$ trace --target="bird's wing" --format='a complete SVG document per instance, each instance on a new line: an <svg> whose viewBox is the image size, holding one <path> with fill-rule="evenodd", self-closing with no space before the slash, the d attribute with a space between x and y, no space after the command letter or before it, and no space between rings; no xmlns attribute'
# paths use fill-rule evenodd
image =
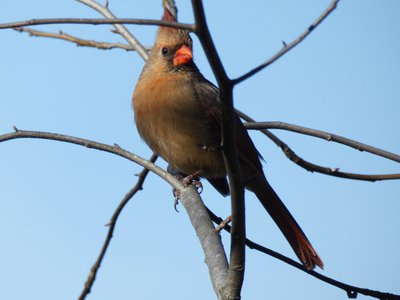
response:
<svg viewBox="0 0 400 300"><path fill-rule="evenodd" d="M221 141L221 104L219 91L217 87L206 79L201 75L203 80L195 80L199 83L194 85L195 94L205 118L207 119L208 127L211 131L206 136L212 136L212 142L215 144L220 145ZM244 179L245 182L260 172L262 173L262 166L260 160L260 156L245 128L237 114L235 112L236 140L236 145Z"/></svg>

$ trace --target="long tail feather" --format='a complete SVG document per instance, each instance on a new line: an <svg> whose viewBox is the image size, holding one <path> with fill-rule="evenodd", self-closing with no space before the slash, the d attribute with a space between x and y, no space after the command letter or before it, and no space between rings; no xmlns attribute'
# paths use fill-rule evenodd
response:
<svg viewBox="0 0 400 300"><path fill-rule="evenodd" d="M314 269L316 265L323 269L323 263L300 227L278 196L269 184L264 178L251 181L247 187L254 192L264 207L271 216L284 235L299 259L308 270Z"/></svg>

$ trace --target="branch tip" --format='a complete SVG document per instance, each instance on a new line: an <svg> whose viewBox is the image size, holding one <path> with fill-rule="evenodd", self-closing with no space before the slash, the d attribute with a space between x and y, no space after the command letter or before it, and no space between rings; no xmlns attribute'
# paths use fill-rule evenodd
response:
<svg viewBox="0 0 400 300"><path fill-rule="evenodd" d="M296 46L304 40L315 28L319 26L336 7L339 0L333 0L327 9L315 20L313 24L308 27L304 32L289 44L284 47L268 60L241 76L233 80L233 84L235 85L249 78L275 62L285 54Z"/></svg>

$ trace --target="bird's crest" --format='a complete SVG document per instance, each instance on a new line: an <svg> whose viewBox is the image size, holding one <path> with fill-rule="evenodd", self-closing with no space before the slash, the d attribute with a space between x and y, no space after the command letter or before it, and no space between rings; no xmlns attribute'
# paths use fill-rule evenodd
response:
<svg viewBox="0 0 400 300"><path fill-rule="evenodd" d="M164 21L177 22L177 18L176 17L170 10L166 4L164 7L164 13L162 17L163 22Z"/></svg>
<svg viewBox="0 0 400 300"><path fill-rule="evenodd" d="M192 43L191 39L187 30L178 29L164 26L161 26L159 29L156 40L156 42L160 43L173 44L183 43L188 44L191 48ZM168 1L164 1L164 11L162 17L162 21L177 22L176 11L175 7L170 7Z"/></svg>

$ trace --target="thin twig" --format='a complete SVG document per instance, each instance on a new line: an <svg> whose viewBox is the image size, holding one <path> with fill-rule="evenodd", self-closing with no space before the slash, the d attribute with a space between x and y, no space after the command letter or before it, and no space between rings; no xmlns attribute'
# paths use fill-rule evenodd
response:
<svg viewBox="0 0 400 300"><path fill-rule="evenodd" d="M224 227L232 221L232 217L230 216L227 217L227 218L220 223L218 225L215 229L215 231L219 233L220 232L221 232Z"/></svg>
<svg viewBox="0 0 400 300"><path fill-rule="evenodd" d="M117 145L109 145L81 138L61 134L37 131L30 131L17 129L15 132L0 135L0 143L5 141L24 138L45 139L59 141L79 145L84 147L114 154L136 163L148 169L152 172L163 178L165 180L179 192L183 192L185 188L176 178L164 170L145 159L131 152L124 149Z"/></svg>
<svg viewBox="0 0 400 300"><path fill-rule="evenodd" d="M301 264L285 256L266 247L260 245L247 238L246 239L246 244L250 249L254 249L260 252L264 253L273 257L302 271L309 274L314 277L318 279L331 285L346 291L348 298L356 298L358 293L361 294L379 299L393 299L400 300L400 295L395 294L382 292L354 286L350 285L344 283L323 275L313 270L308 270ZM220 224L223 220L212 212L211 210L207 208L209 214L211 218L215 224ZM230 233L231 229L230 225L226 224L223 229Z"/></svg>
<svg viewBox="0 0 400 300"><path fill-rule="evenodd" d="M115 28L116 32L120 34L130 45L134 47L139 55L145 60L147 60L148 54L146 50L143 46L124 25L120 24L114 24L113 27ZM117 19L117 17L108 9L108 5L104 6L100 4L94 0L79 0L77 1L95 10L108 19Z"/></svg>
<svg viewBox="0 0 400 300"><path fill-rule="evenodd" d="M312 25L308 27L306 31L304 32L296 39L289 44L284 43L284 47L278 52L268 60L257 67L251 70L245 74L233 80L234 85L238 84L243 81L254 75L260 71L267 67L276 61L289 51L300 43L317 27L321 24L332 11L336 9L337 5L340 0L333 0L329 6L318 18Z"/></svg>
<svg viewBox="0 0 400 300"><path fill-rule="evenodd" d="M223 287L221 296L221 290L218 291L218 296L224 299L240 299L242 285L243 285L245 266L245 215L244 190L235 141L234 111L233 104L233 85L226 73L214 44L209 30L207 24L203 5L201 0L192 0L192 4L195 21L195 32L201 43L217 81L219 87L220 93L222 117L221 141L223 155L228 176L231 194L231 203L232 223L231 246L229 269L226 282Z"/></svg>
<svg viewBox="0 0 400 300"><path fill-rule="evenodd" d="M278 121L272 122L251 122L245 123L246 129L278 129L290 131L306 135L315 137L342 144L353 148L360 151L364 151L393 161L400 162L400 155L396 154L374 147L351 139L331 133L323 131L292 124Z"/></svg>
<svg viewBox="0 0 400 300"><path fill-rule="evenodd" d="M310 172L315 172L336 177L350 179L368 181L374 182L375 181L395 179L399 179L398 174L386 174L372 175L352 173L343 172L339 171L339 168L326 167L314 164L305 160L299 156L285 143L270 131L266 129L259 129L259 131L265 135L273 141L277 146L281 148L286 157L296 164ZM248 122L255 122L255 120L250 117L242 112L238 110L236 110L239 116L244 120Z"/></svg>
<svg viewBox="0 0 400 300"><path fill-rule="evenodd" d="M65 40L74 43L78 46L87 47L93 47L99 49L106 50L110 50L115 48L119 48L128 51L136 51L136 49L132 46L120 43L114 43L102 42L91 40L82 39L71 35L61 31L58 33L47 32L43 31L35 30L28 28L15 28L16 31L29 33L30 36L51 38Z"/></svg>
<svg viewBox="0 0 400 300"><path fill-rule="evenodd" d="M118 218L124 208L129 201L138 191L142 190L143 184L147 175L148 175L149 171L146 167L139 173L137 182L133 188L127 193L118 206L112 216L108 224L109 228L107 235L99 255L96 261L92 267L85 283L84 288L79 297L79 300L84 300L90 292L96 278L97 273L105 256L107 250L110 244ZM149 160L152 164L157 160L157 155L153 154Z"/></svg>
<svg viewBox="0 0 400 300"><path fill-rule="evenodd" d="M130 18L108 19L86 18L46 18L42 19L33 19L8 23L0 23L0 29L7 29L23 27L30 26L42 25L59 24L83 24L96 25L119 24L147 25L161 26L184 29L184 30L193 31L193 26L192 24L172 22L159 20ZM85 0L77 0L83 3Z"/></svg>

